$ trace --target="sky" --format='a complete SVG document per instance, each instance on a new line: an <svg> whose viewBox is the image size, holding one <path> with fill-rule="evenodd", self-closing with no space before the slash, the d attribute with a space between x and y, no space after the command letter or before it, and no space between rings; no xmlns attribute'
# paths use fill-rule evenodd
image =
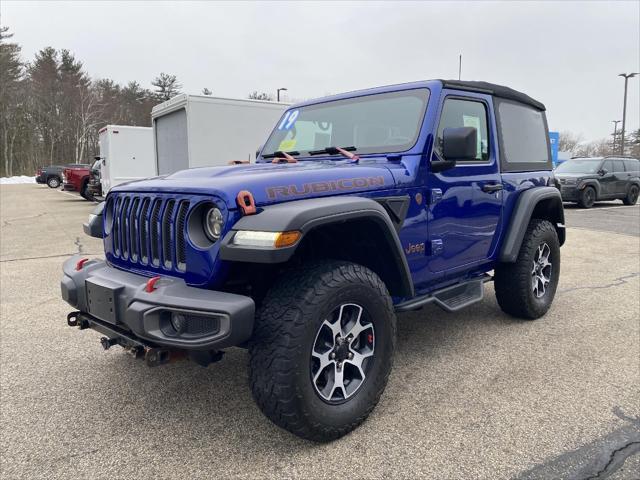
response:
<svg viewBox="0 0 640 480"><path fill-rule="evenodd" d="M458 78L458 58L462 54L462 80L486 80L521 90L546 104L550 130L576 132L588 141L607 137L613 132L613 120L622 119L624 81L618 73L640 72L640 1L618 2L359 2L355 3L269 2L33 2L3 0L0 5L0 22L14 33L13 41L22 45L24 59L29 60L44 46L71 50L94 78L111 78L122 84L134 79L147 88L160 71L177 75L186 93L199 93L206 86L218 97L244 98L254 90L273 93L280 87L287 87L285 100L300 100L364 88L434 78ZM629 80L627 132L640 128L640 76Z"/></svg>

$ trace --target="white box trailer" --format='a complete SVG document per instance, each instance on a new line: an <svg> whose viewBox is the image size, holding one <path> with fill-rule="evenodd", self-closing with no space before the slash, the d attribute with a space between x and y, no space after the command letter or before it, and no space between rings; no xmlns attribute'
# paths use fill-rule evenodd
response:
<svg viewBox="0 0 640 480"><path fill-rule="evenodd" d="M290 105L282 103L244 99L231 99L208 96L180 94L165 102L154 107L151 114L154 133L154 148L158 175L170 174L180 170L195 167L224 165L233 160L254 161L256 151L265 141L284 111Z"/></svg>
<svg viewBox="0 0 640 480"><path fill-rule="evenodd" d="M108 125L99 131L99 143L101 163L101 168L100 172L102 189L102 195L105 196L111 188L125 182L153 177L157 175L156 165L153 153L153 132L151 127L141 127L117 125Z"/></svg>

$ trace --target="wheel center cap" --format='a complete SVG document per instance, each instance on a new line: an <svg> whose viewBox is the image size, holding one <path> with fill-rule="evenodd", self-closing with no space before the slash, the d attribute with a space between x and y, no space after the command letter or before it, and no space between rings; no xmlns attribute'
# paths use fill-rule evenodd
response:
<svg viewBox="0 0 640 480"><path fill-rule="evenodd" d="M336 356L336 361L343 361L348 358L349 350L349 345L347 341L341 338L337 340L337 344L334 351Z"/></svg>

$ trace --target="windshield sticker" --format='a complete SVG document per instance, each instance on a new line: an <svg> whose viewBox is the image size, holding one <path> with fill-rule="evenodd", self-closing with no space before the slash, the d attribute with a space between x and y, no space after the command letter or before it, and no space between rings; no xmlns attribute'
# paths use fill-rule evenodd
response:
<svg viewBox="0 0 640 480"><path fill-rule="evenodd" d="M481 152L483 152L482 147L482 140L480 132L481 132L480 127L481 123L479 117L468 115L463 115L463 123L464 127L471 127L476 129L477 133L477 157L481 158Z"/></svg>
<svg viewBox="0 0 640 480"><path fill-rule="evenodd" d="M279 145L278 150L285 152L283 151L293 150L296 145L297 141L294 137L294 139L286 139L282 141Z"/></svg>
<svg viewBox="0 0 640 480"><path fill-rule="evenodd" d="M285 113L285 115L282 120L278 127L278 130L290 130L294 124L299 115L299 110L292 110L294 111L289 111Z"/></svg>
<svg viewBox="0 0 640 480"><path fill-rule="evenodd" d="M382 176L376 177L366 177L342 179L323 182L306 183L301 185L293 185L270 187L266 189L269 199L286 198L292 196L303 196L312 193L318 193L338 191L346 191L370 187L384 186L385 182Z"/></svg>

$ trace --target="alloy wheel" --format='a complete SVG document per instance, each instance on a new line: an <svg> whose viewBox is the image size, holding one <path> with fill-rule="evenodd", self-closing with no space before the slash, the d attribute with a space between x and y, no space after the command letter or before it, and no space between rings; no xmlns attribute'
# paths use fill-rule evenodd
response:
<svg viewBox="0 0 640 480"><path fill-rule="evenodd" d="M532 290L537 299L545 295L547 287L551 280L552 264L550 260L551 250L547 243L542 243L537 249L534 255L532 273Z"/></svg>
<svg viewBox="0 0 640 480"><path fill-rule="evenodd" d="M364 383L373 361L375 349L375 330L362 306L352 303L337 306L320 326L315 339L311 354L311 379L316 392L324 401L334 404L343 402L353 396Z"/></svg>

